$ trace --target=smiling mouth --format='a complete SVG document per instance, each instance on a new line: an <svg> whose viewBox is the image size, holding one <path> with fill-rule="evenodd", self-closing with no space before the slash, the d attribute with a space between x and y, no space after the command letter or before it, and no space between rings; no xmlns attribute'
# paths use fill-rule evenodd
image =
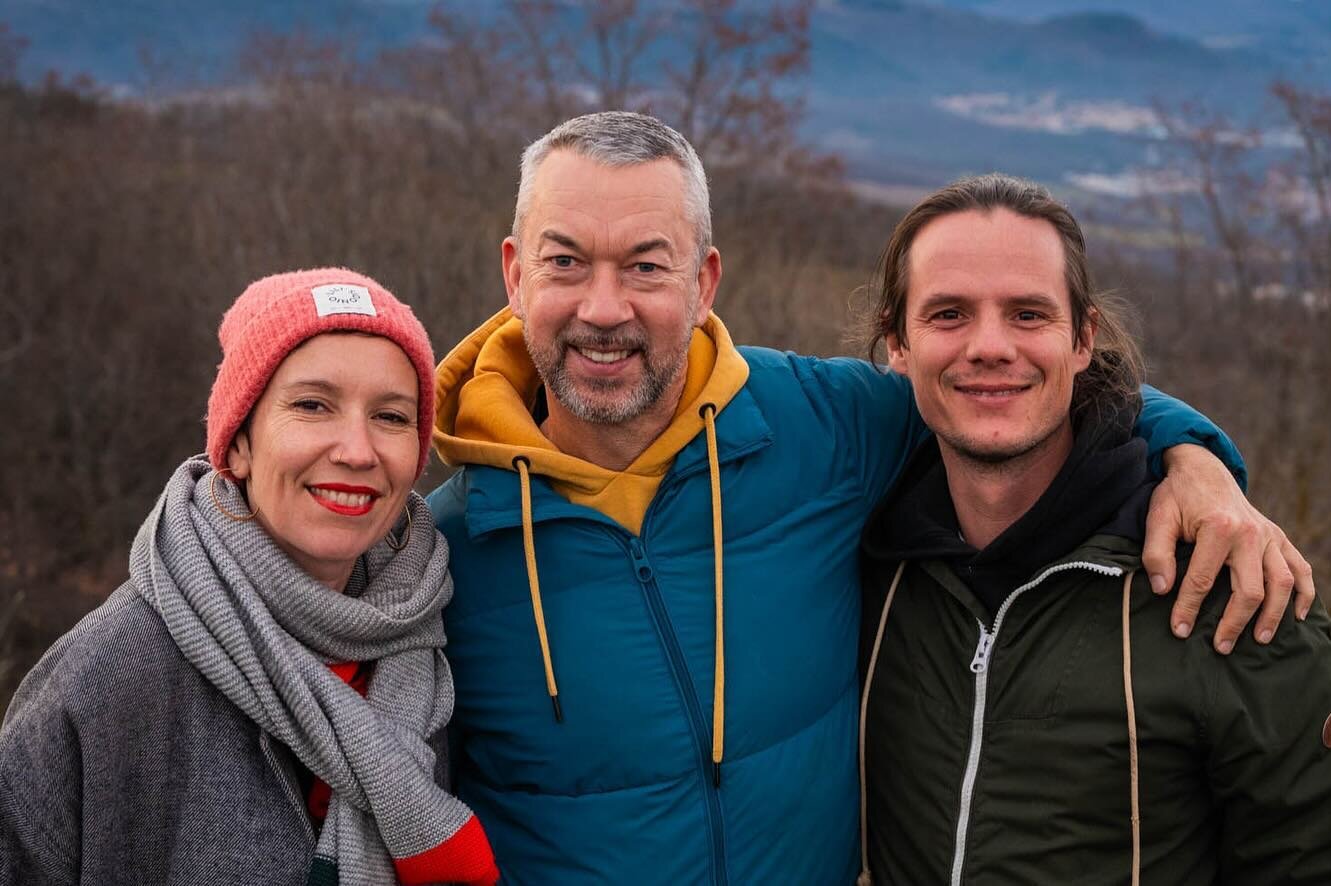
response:
<svg viewBox="0 0 1331 886"><path fill-rule="evenodd" d="M955 389L964 395L982 398L1000 399L1017 395L1029 390L1030 385L1011 385L999 386L985 385L981 386L971 385L958 385Z"/></svg>
<svg viewBox="0 0 1331 886"><path fill-rule="evenodd" d="M307 487L315 501L324 507L336 513L347 516L359 516L369 513L378 494L375 490L365 487L354 487L341 484L325 484Z"/></svg>
<svg viewBox="0 0 1331 886"><path fill-rule="evenodd" d="M573 350L590 361L600 364L609 364L618 362L626 359L636 351L630 350L617 350L609 351L573 346Z"/></svg>

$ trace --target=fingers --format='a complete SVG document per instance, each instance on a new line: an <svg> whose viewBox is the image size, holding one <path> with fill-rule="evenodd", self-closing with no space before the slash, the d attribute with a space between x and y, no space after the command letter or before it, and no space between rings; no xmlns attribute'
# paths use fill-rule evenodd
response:
<svg viewBox="0 0 1331 886"><path fill-rule="evenodd" d="M1288 604L1294 585L1294 575L1287 564L1280 545L1273 540L1267 543L1263 555L1263 568L1266 597L1260 611L1254 631L1255 638L1260 643L1265 644L1271 641Z"/></svg>
<svg viewBox="0 0 1331 886"><path fill-rule="evenodd" d="M1181 638L1190 635L1203 601L1213 586L1215 578L1229 556L1233 546L1234 522L1226 517L1217 517L1206 520L1199 526L1194 550L1171 615L1171 626L1175 635ZM1249 591L1255 586L1258 600L1243 614L1240 593L1242 582L1234 581L1233 595L1216 635L1217 645L1222 638L1221 630L1230 628L1234 620L1240 620L1239 628L1246 624L1261 598L1260 569L1256 585L1248 584Z"/></svg>
<svg viewBox="0 0 1331 886"><path fill-rule="evenodd" d="M1187 637L1193 632L1203 602L1221 568L1229 564L1231 593L1216 630L1213 646L1222 654L1228 654L1251 621L1257 642L1270 643L1293 596L1295 618L1304 619L1317 599L1309 563L1290 543L1281 529L1250 505L1226 471L1217 487L1211 471L1189 469L1185 480L1182 466L1160 483L1151 499L1142 556L1143 566L1156 593L1167 593L1176 579L1175 548L1180 539L1195 541L1195 547L1171 614L1171 629L1176 636Z"/></svg>
<svg viewBox="0 0 1331 886"><path fill-rule="evenodd" d="M1158 594L1165 594L1173 587L1176 574L1175 550L1183 530L1182 522L1176 500L1172 493L1173 487L1167 478L1157 486L1151 498L1146 525L1146 537L1142 552L1143 566L1149 577L1153 591Z"/></svg>
<svg viewBox="0 0 1331 886"><path fill-rule="evenodd" d="M1228 654L1243 631L1265 598L1265 585L1263 579L1263 536L1255 522L1242 522L1236 526L1231 523L1225 527L1229 540L1228 560L1230 567L1231 596L1218 625L1213 642L1215 649L1222 654ZM1198 551L1200 551L1202 535L1210 528L1203 525L1198 538ZM1209 583L1216 577L1212 574L1207 577ZM1196 565L1195 557L1189 568Z"/></svg>
<svg viewBox="0 0 1331 886"><path fill-rule="evenodd" d="M1296 599L1295 614L1300 621L1305 620L1317 596L1312 576L1312 567L1286 537L1282 534L1278 547L1285 564L1292 574Z"/></svg>

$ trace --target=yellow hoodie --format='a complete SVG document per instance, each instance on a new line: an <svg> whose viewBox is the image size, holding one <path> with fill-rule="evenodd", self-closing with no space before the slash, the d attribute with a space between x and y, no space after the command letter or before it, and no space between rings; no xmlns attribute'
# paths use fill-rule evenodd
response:
<svg viewBox="0 0 1331 886"><path fill-rule="evenodd" d="M695 330L689 347L685 386L673 419L664 432L624 471L613 471L559 451L541 431L532 414L541 382L524 345L521 322L506 307L466 338L440 362L436 375L437 408L433 438L438 454L449 465L478 464L515 471L514 457L526 456L532 473L546 476L557 491L576 504L589 506L617 521L635 535L639 534L646 510L679 451L705 429L699 408L709 402L720 411L746 383L749 369L717 315L711 313L700 329Z"/></svg>
<svg viewBox="0 0 1331 886"><path fill-rule="evenodd" d="M521 321L504 308L448 353L435 372L437 408L433 437L438 454L450 465L476 464L516 471L522 492L524 553L547 687L556 720L562 720L558 688L545 625L533 536L529 472L546 476L557 491L572 502L596 509L638 536L650 502L678 453L702 432L707 434L712 486L712 517L715 560L715 639L712 761L718 786L724 750L724 655L722 534L720 486L714 419L747 381L749 369L718 317L711 313L701 328L694 331L689 348L684 389L671 423L625 471L613 471L559 451L541 431L531 414L541 383L523 340ZM712 405L703 419L704 404Z"/></svg>

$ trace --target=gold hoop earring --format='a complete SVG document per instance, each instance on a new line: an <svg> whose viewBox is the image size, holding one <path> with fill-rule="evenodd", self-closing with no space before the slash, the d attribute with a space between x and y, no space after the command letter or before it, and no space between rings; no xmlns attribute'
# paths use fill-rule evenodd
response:
<svg viewBox="0 0 1331 886"><path fill-rule="evenodd" d="M216 484L218 477L225 473L231 474L234 479L234 473L228 468L220 468L215 470L210 480L210 494L214 505L219 512L231 520L237 522L247 522L254 519L259 514L259 509L255 506L248 515L237 515L227 510L221 503L216 490Z"/></svg>
<svg viewBox="0 0 1331 886"><path fill-rule="evenodd" d="M406 523L401 540L395 539L390 529L386 536L385 541L393 551L400 551L405 548L410 538L412 526L412 518L410 506L409 504L404 507L406 518Z"/></svg>

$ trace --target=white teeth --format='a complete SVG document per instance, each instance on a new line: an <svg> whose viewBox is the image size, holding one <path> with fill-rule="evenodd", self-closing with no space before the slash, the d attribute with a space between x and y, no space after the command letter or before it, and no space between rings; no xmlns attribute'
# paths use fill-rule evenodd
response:
<svg viewBox="0 0 1331 886"><path fill-rule="evenodd" d="M370 494L344 492L318 488L312 488L311 491L317 496L344 507L364 507L371 499Z"/></svg>
<svg viewBox="0 0 1331 886"><path fill-rule="evenodd" d="M578 352L590 360L594 362L606 364L622 360L627 358L631 352L627 350L613 351L596 351L577 348Z"/></svg>

